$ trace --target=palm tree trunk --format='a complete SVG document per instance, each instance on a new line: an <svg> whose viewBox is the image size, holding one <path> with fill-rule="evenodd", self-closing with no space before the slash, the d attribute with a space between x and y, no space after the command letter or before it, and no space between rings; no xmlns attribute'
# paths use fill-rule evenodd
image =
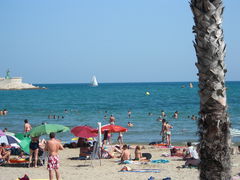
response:
<svg viewBox="0 0 240 180"><path fill-rule="evenodd" d="M223 7L222 0L191 0L190 4L194 17L195 25L192 30L195 34L195 39L194 46L196 51L197 59L196 65L198 69L199 83L200 107L200 117L198 121L200 141L200 149L199 153L201 161L200 166L200 180L231 180L230 151L230 143L231 143L229 127L230 123L227 113L226 92L225 83L225 75L226 71L224 63L225 51L226 46L223 40L222 19Z"/></svg>

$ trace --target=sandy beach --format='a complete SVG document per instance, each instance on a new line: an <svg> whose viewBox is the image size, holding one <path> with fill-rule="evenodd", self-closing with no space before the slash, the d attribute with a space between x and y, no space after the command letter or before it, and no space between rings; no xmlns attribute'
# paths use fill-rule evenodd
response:
<svg viewBox="0 0 240 180"><path fill-rule="evenodd" d="M67 180L83 179L94 180L100 179L109 180L129 180L133 179L146 180L151 176L155 177L155 180L162 180L163 178L170 177L174 180L198 180L198 170L194 168L177 168L177 166L182 166L184 163L184 161L177 157L162 157L161 154L164 153L169 152L169 149L162 149L158 147L149 146L145 146L145 149L142 149L142 152L148 152L152 154L152 160L156 160L161 159L169 160L169 163L163 163L155 164L151 163L143 164L130 164L126 165L134 169L160 169L160 173L142 172L118 172L124 165L119 165L117 161L119 160L118 158L112 159L102 159L100 167L100 160L93 160L93 168L91 165L91 160L72 160L69 158L77 157L79 153L79 148L73 149L65 148L60 154L61 163L60 164L60 170L62 179ZM0 167L1 174L0 175L0 180L15 180L19 177L23 177L25 173L32 179L48 179L48 172L45 165L37 168L17 167ZM235 175L239 172L239 167L240 155L236 154L232 156L232 174ZM134 156L134 149L131 149L132 156Z"/></svg>

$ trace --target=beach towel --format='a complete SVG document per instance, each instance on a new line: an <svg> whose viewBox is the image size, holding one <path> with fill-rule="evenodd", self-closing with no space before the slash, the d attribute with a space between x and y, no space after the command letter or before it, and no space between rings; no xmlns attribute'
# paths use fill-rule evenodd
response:
<svg viewBox="0 0 240 180"><path fill-rule="evenodd" d="M119 164L140 164L142 163L138 161L126 160L121 163Z"/></svg>
<svg viewBox="0 0 240 180"><path fill-rule="evenodd" d="M168 163L170 161L168 160L160 159L158 160L152 160L149 162L154 163Z"/></svg>

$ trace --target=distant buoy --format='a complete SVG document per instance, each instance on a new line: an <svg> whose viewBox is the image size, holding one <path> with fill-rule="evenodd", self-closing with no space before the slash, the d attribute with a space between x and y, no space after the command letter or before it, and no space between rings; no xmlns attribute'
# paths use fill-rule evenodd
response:
<svg viewBox="0 0 240 180"><path fill-rule="evenodd" d="M144 93L148 96L150 95L150 92L146 91L148 92Z"/></svg>

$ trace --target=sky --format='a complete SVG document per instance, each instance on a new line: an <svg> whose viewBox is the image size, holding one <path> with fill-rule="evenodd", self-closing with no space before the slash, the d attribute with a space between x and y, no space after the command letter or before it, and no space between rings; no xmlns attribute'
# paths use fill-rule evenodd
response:
<svg viewBox="0 0 240 180"><path fill-rule="evenodd" d="M192 33L193 17L188 0L69 0L20 0L1 0L0 6L0 76L4 76L7 69L10 69L12 76L20 76L24 78L24 82L35 83L89 83L92 77L95 74L99 82L165 82L194 81L198 80L195 64L197 60L193 46L194 34ZM223 17L224 38L227 45L226 63L227 71L226 80L233 81L239 81L240 55L240 25L239 21L240 13L239 9L240 5L240 0L224 0L225 9Z"/></svg>

